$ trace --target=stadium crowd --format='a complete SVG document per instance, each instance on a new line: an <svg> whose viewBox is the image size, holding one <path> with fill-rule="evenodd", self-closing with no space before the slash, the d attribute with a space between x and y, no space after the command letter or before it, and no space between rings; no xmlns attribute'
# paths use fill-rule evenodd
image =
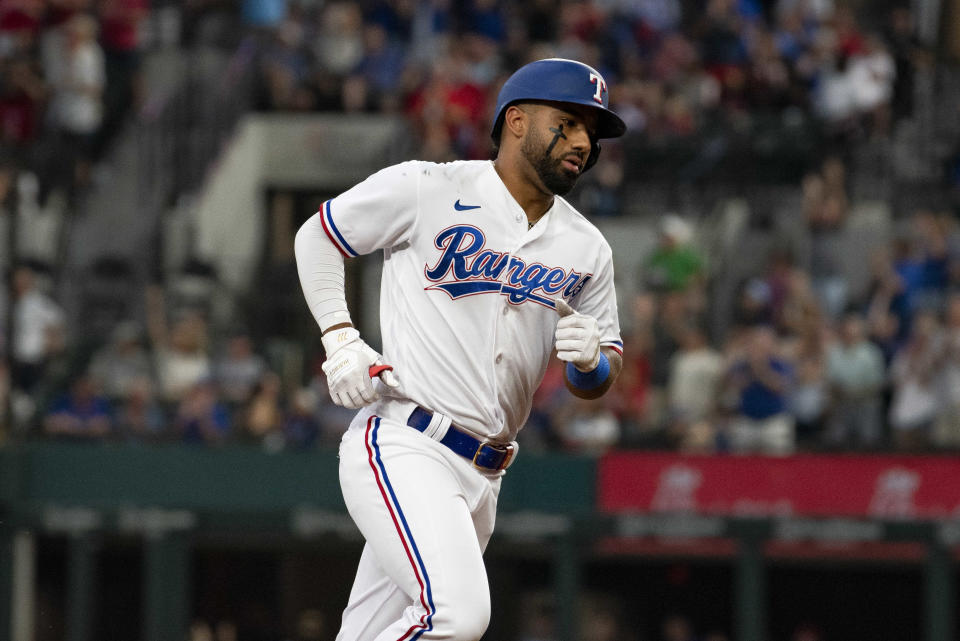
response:
<svg viewBox="0 0 960 641"><path fill-rule="evenodd" d="M486 158L489 154L489 112L499 86L511 70L532 59L555 56L579 59L598 68L612 82L612 102L632 133L659 140L681 138L714 127L748 127L751 120L764 117L801 119L810 114L821 118L835 136L855 135L862 130L885 134L893 119L909 115L913 106L912 80L916 66L930 63L929 55L916 38L909 8L899 3L870 4L872 23L862 24L856 13L857 3L795 0L668 0L625 2L539 1L515 4L483 0L462 2L438 0L427 2L333 2L320 5L291 3L285 12L248 12L247 19L272 29L260 61L262 86L257 106L267 110L332 110L348 112L404 112L416 126L424 159ZM274 6L252 0L245 7Z"/></svg>
<svg viewBox="0 0 960 641"><path fill-rule="evenodd" d="M90 185L95 161L102 158L136 101L141 50L140 25L147 12L147 4L140 0L13 0L0 4L0 156L5 174L32 174L38 185L41 206L53 195L68 209L78 209L82 191ZM14 192L9 184L2 190L4 205L11 206Z"/></svg>
<svg viewBox="0 0 960 641"><path fill-rule="evenodd" d="M518 3L477 0L329 2L247 0L236 5L198 2L184 7L185 37L203 38L205 22L232 16L243 23L245 38L257 43L255 106L263 110L404 113L422 144L418 157L435 161L489 157L489 114L499 84L519 63L546 56L571 57L596 65L612 82L612 106L628 123L632 136L651 143L685 139L713 129L743 131L763 117L787 125L798 120L815 121L838 154L827 153L794 186L806 244L772 250L763 268L743 280L721 333L706 322L716 292L696 221L681 215L663 214L658 245L642 264L638 289L620 300L625 332L625 367L614 390L599 402L581 402L564 391L559 361L552 360L522 439L526 447L600 451L616 446L679 448L683 451L786 454L802 449L960 448L960 233L956 211L944 208L896 211L893 239L874 248L867 291L856 291L837 262L852 209L849 148L889 136L896 123L913 115L914 74L932 64L932 53L921 45L906 5L816 0L667 0L624 2L552 0ZM22 256L9 266L9 299L0 318L14 320L12 341L4 346L4 389L14 422L32 433L59 438L208 444L245 443L276 449L335 444L352 413L330 404L319 365L322 354L310 354L306 377L292 378L267 356L263 343L239 318L232 327L215 326L203 311L166 301L163 286L148 287L136 318L117 324L104 344L78 347L69 330L84 319L68 319L43 269ZM0 201L13 208L25 175L36 175L42 200L54 194L73 204L136 98L141 44L136 31L148 8L139 0L0 2L0 130L6 162L0 169ZM589 177L598 194L584 210L589 216L618 215L624 156L612 144Z"/></svg>

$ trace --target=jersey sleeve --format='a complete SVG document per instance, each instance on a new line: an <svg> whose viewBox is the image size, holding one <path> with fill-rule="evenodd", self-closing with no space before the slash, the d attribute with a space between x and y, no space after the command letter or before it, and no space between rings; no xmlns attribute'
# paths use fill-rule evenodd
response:
<svg viewBox="0 0 960 641"><path fill-rule="evenodd" d="M600 332L600 345L612 348L622 355L623 351L623 342L621 337L614 280L614 272L612 260L612 252L605 242L599 254L597 267L592 279L587 283L582 292L579 304L574 305L578 312L592 316L597 319Z"/></svg>
<svg viewBox="0 0 960 641"><path fill-rule="evenodd" d="M345 257L353 257L397 245L407 240L417 219L419 207L418 200L420 170L418 161L411 161L385 168L345 192L323 203L319 212L324 231L333 243Z"/></svg>

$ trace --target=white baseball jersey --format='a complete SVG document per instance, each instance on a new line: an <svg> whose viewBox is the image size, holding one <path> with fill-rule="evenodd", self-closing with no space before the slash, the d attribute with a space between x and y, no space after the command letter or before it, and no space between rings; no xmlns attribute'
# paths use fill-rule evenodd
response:
<svg viewBox="0 0 960 641"><path fill-rule="evenodd" d="M602 344L622 352L610 247L599 231L562 198L556 197L550 210L529 231L526 214L506 188L490 161L461 161L441 164L413 160L384 169L323 205L319 213L327 235L346 257L385 250L380 309L384 361L393 366L402 386L395 394L449 417L455 425L499 443L513 440L529 414L533 393L539 385L553 351L557 315L552 299L562 296L575 310L598 319Z"/></svg>

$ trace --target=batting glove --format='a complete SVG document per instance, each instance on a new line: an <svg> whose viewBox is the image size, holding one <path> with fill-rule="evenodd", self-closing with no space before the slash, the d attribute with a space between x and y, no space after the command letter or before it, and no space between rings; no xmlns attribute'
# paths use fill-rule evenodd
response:
<svg viewBox="0 0 960 641"><path fill-rule="evenodd" d="M558 297L555 301L555 307L560 319L557 324L555 335L555 344L559 360L573 363L576 368L583 372L588 372L597 368L600 358L600 332L597 320L591 316L578 313L563 300Z"/></svg>
<svg viewBox="0 0 960 641"><path fill-rule="evenodd" d="M351 326L326 333L321 338L327 357L322 367L327 379L330 396L335 404L351 409L358 409L379 399L379 394L373 383L373 377L377 377L390 388L398 387L399 383L390 366L383 363L382 357L359 337L359 332Z"/></svg>

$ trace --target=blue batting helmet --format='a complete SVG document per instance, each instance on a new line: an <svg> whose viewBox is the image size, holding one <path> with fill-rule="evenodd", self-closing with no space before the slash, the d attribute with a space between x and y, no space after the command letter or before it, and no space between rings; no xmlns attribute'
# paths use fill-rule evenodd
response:
<svg viewBox="0 0 960 641"><path fill-rule="evenodd" d="M595 138L609 138L623 136L627 127L618 115L609 109L609 93L607 84L599 72L588 65L577 61L559 58L551 58L532 62L518 69L504 84L498 96L491 135L495 144L499 143L506 109L513 104L526 101L541 100L582 105L595 109L599 116ZM595 163L600 146L594 141L594 148L586 164L584 171Z"/></svg>

